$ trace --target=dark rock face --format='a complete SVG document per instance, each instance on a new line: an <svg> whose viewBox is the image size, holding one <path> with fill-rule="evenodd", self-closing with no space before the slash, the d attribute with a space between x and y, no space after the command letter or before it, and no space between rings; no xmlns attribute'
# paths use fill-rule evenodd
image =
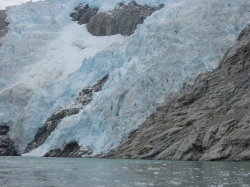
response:
<svg viewBox="0 0 250 187"><path fill-rule="evenodd" d="M5 11L4 10L0 10L0 38L4 36L8 31L8 27L6 26L8 26L8 22L6 22L7 15ZM1 40L0 42L0 47L1 45Z"/></svg>
<svg viewBox="0 0 250 187"><path fill-rule="evenodd" d="M160 106L138 129L131 133L126 141L121 146L104 156L110 158L128 158L151 159L184 160L230 160L239 161L250 160L250 25L240 34L237 44L228 51L218 69L209 73L200 75L192 86L185 86L179 94Z"/></svg>
<svg viewBox="0 0 250 187"><path fill-rule="evenodd" d="M62 149L58 149L52 150L45 154L44 157L80 157L84 156L89 155L92 153L90 149L86 148L81 148L83 147L79 146L77 142L73 142L66 144Z"/></svg>
<svg viewBox="0 0 250 187"><path fill-rule="evenodd" d="M5 125L1 125L3 126L0 126L0 135L7 135L7 134L9 131L9 126Z"/></svg>
<svg viewBox="0 0 250 187"><path fill-rule="evenodd" d="M165 5L161 5L158 7L150 7L146 5L144 6L139 5L134 2L132 2L127 5L120 3L120 7L108 13L97 13L98 9L91 8L87 5L84 7L80 6L76 8L74 12L70 15L73 19L73 21L78 21L79 24L87 24L87 30L95 36L106 36L110 35L121 34L125 36L128 36L134 33L138 24L142 24L146 18L156 11L162 8Z"/></svg>
<svg viewBox="0 0 250 187"><path fill-rule="evenodd" d="M105 36L118 34L118 28L116 25L115 19L114 19L112 15L105 13L99 13L91 19L89 23L87 25L87 29L92 35L97 36Z"/></svg>
<svg viewBox="0 0 250 187"><path fill-rule="evenodd" d="M9 130L9 127L5 125L1 125L3 126L0 126L0 156L15 156L17 155L15 149L13 141L11 140L8 134Z"/></svg>
<svg viewBox="0 0 250 187"><path fill-rule="evenodd" d="M100 92L102 89L102 87L107 80L108 80L109 76L110 75L107 75L102 78L103 79L98 80L98 82L94 85L93 86L84 88L79 94L77 98L76 99L76 103L80 103L83 107L84 106L88 104L92 101L92 96L93 92Z"/></svg>
<svg viewBox="0 0 250 187"><path fill-rule="evenodd" d="M109 75L106 75L101 79L94 85L90 87L84 88L78 95L75 99L75 104L76 108L71 108L63 109L51 115L51 116L45 123L45 125L38 129L33 141L28 144L25 150L25 152L29 152L34 149L42 145L53 131L55 130L57 126L63 118L74 115L79 113L81 109L92 101L92 98L93 92L98 92L102 90L102 87L109 77Z"/></svg>
<svg viewBox="0 0 250 187"><path fill-rule="evenodd" d="M79 25L80 24L87 24L91 18L97 14L98 10L98 8L91 8L87 5L85 6L79 5L81 6L76 7L74 12L70 14L70 17L72 17L72 21L77 21Z"/></svg>
<svg viewBox="0 0 250 187"><path fill-rule="evenodd" d="M125 36L129 36L134 33L138 24L142 24L146 18L152 14L154 12L162 8L164 6L163 5L156 7L142 6L132 2L127 5L123 5L121 4L120 8L116 9L113 11L109 13L100 13L91 18L88 24L87 23L87 28L90 33L96 36L105 36L110 35L121 34Z"/></svg>

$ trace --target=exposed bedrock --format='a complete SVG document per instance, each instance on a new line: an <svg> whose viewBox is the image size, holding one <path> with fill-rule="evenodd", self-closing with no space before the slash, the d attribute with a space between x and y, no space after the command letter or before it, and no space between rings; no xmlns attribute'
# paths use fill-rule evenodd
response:
<svg viewBox="0 0 250 187"><path fill-rule="evenodd" d="M50 151L43 156L45 157L86 157L84 156L89 155L93 152L90 149L79 146L77 142L71 142L63 146L63 148L59 149L55 149Z"/></svg>
<svg viewBox="0 0 250 187"><path fill-rule="evenodd" d="M0 10L0 38L4 36L8 31L8 22L6 21L7 15L5 11L4 10ZM0 47L1 45L1 39L0 41Z"/></svg>
<svg viewBox="0 0 250 187"><path fill-rule="evenodd" d="M106 155L107 158L128 158L151 159L186 160L232 160L237 161L250 160L250 25L240 33L240 35L236 45L231 48L225 56L218 69L209 73L200 75L193 85L184 87L177 96L170 99L165 103L158 107L157 111L150 116L139 128L131 133L126 141L120 146Z"/></svg>
<svg viewBox="0 0 250 187"><path fill-rule="evenodd" d="M33 141L28 144L25 150L25 152L29 152L34 149L42 145L50 135L56 128L63 118L74 115L79 113L81 109L92 101L92 98L93 92L98 92L102 90L102 87L109 77L109 75L105 75L102 79L98 80L96 84L92 86L87 87L82 90L74 100L73 104L68 108L60 109L62 110L58 111L51 115L51 116L45 123L41 128L39 128L35 136Z"/></svg>
<svg viewBox="0 0 250 187"><path fill-rule="evenodd" d="M74 12L70 15L73 21L78 21L79 24L87 24L87 30L95 36L106 36L110 35L121 34L125 36L128 36L134 33L138 24L142 24L146 18L156 11L162 8L165 5L161 5L157 7L151 7L147 5L142 6L134 2L127 4L127 5L120 3L119 8L107 13L101 12L97 13L98 9L94 8L90 8L88 5L84 6L80 6L76 8Z"/></svg>
<svg viewBox="0 0 250 187"><path fill-rule="evenodd" d="M17 155L16 152L14 145L14 143L10 138L8 133L9 131L9 127L6 125L0 125L0 156L15 156Z"/></svg>

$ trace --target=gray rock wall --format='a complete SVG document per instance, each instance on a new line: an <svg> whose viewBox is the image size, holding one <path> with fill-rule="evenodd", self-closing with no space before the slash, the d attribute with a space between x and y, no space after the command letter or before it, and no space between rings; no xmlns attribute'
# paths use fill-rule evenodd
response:
<svg viewBox="0 0 250 187"><path fill-rule="evenodd" d="M128 36L134 33L138 24L142 24L146 18L156 11L162 8L163 4L158 7L150 7L146 5L144 6L139 5L134 2L132 2L126 5L121 3L119 8L107 13L99 12L97 8L90 8L89 5L76 7L74 12L70 15L73 21L78 21L79 24L87 24L87 30L95 36L106 36L110 35L121 34L125 36Z"/></svg>

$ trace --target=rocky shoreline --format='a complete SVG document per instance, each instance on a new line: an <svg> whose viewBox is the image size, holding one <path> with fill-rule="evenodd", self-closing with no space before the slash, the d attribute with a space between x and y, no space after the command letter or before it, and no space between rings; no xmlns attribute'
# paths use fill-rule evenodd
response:
<svg viewBox="0 0 250 187"><path fill-rule="evenodd" d="M71 142L65 145L60 149L55 149L48 152L43 156L46 157L69 157L73 158L82 157L89 157L91 155L92 151L90 149L81 147L77 142Z"/></svg>

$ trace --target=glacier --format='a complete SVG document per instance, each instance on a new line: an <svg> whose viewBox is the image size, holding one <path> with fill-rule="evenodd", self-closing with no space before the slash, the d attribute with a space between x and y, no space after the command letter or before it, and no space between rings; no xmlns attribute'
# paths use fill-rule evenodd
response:
<svg viewBox="0 0 250 187"><path fill-rule="evenodd" d="M19 5L24 3L28 1L31 1L29 0L1 0L0 3L0 10L3 9L3 10L10 6ZM32 0L32 2L40 1L42 0Z"/></svg>
<svg viewBox="0 0 250 187"><path fill-rule="evenodd" d="M84 87L94 84L108 73L110 78L105 84L102 91L94 94L92 102L75 115L64 118L48 138L43 145L24 155L31 156L42 156L50 150L62 147L66 142L77 141L82 147L89 147L96 154L108 151L116 147L127 137L128 133L137 128L156 108L159 104L179 90L184 83L192 84L193 80L200 74L211 70L217 67L228 47L233 45L239 33L250 20L250 0L212 0L141 0L135 1L139 4L157 5L163 3L165 7L148 17L143 24L139 25L135 33L129 37L119 35L100 37L93 36L86 31L85 25L78 25L70 20L69 13L80 3L86 4L100 8L100 11L110 11L121 1L115 0L46 0L37 2L28 2L19 6L14 6L7 9L9 26L9 32L3 39L3 45L0 50L0 124L8 124L11 130L10 134L19 152L23 153L26 146L33 139L36 132L45 122L52 113L68 107L74 107L72 101Z"/></svg>

